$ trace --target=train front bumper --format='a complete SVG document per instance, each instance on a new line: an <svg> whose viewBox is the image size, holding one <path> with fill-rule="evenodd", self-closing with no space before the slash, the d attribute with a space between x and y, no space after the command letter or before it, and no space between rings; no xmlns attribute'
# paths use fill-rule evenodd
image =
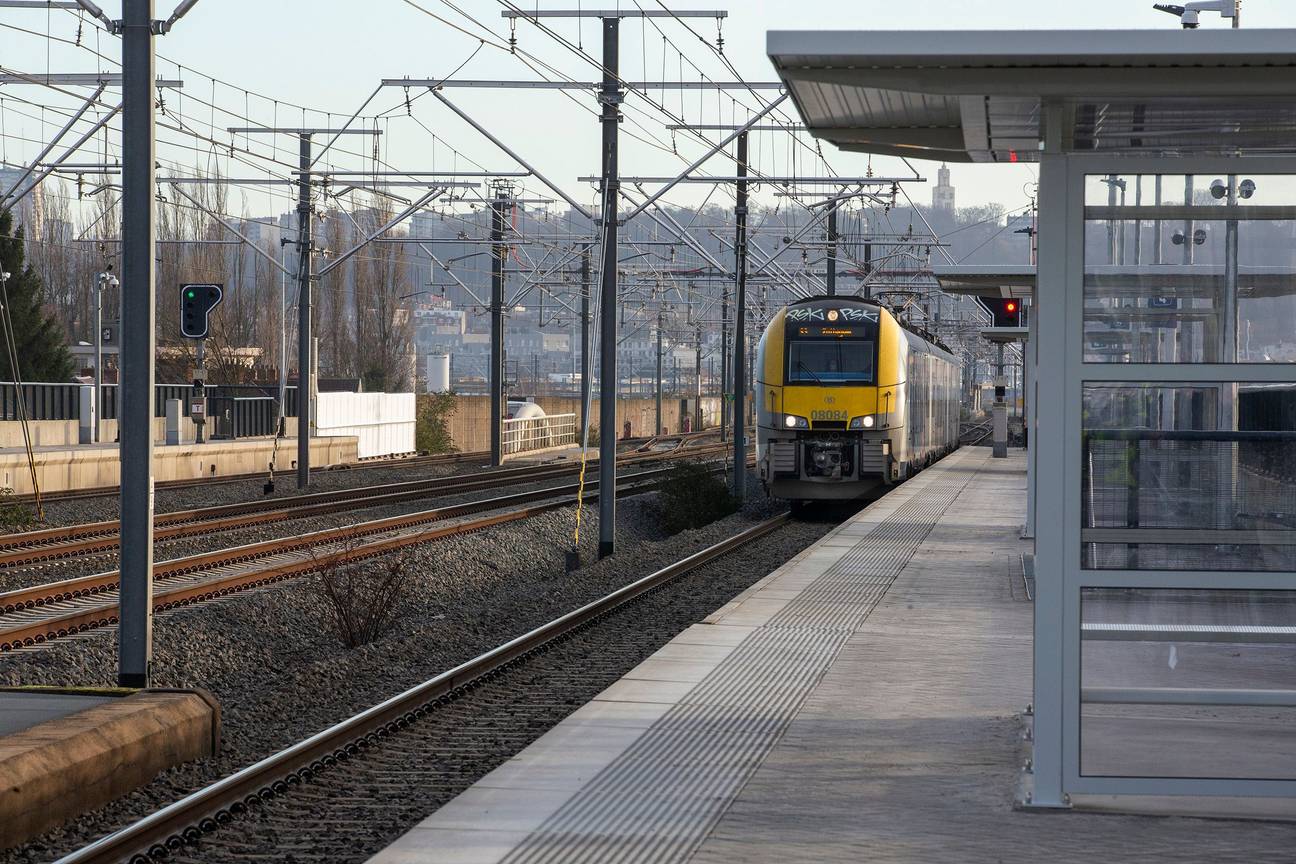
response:
<svg viewBox="0 0 1296 864"><path fill-rule="evenodd" d="M770 436L763 442L758 463L761 478L775 496L792 498L848 498L860 494L860 483L870 486L878 481L889 482L897 478L897 470L891 455L891 443L889 438L848 433L827 434L810 432Z"/></svg>

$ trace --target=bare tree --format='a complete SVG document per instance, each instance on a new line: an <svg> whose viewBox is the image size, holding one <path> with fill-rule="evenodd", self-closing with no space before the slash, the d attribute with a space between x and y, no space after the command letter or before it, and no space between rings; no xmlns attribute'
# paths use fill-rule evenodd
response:
<svg viewBox="0 0 1296 864"><path fill-rule="evenodd" d="M326 604L339 638L346 647L354 648L374 641L387 633L395 622L398 609L408 594L413 571L411 558L414 547L408 546L375 559L351 561L362 540L353 537L340 549L324 553L310 552L319 576L314 586Z"/></svg>
<svg viewBox="0 0 1296 864"><path fill-rule="evenodd" d="M411 361L412 327L407 298L410 293L410 266L403 243L376 243L363 250L356 265L356 350L357 370L367 389L374 391L395 392L409 389L412 374ZM375 197L368 212L374 229L390 221L396 215L390 199Z"/></svg>

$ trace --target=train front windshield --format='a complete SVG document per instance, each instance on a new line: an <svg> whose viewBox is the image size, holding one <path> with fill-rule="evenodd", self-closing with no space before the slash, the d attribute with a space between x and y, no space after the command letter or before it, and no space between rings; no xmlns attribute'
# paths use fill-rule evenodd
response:
<svg viewBox="0 0 1296 864"><path fill-rule="evenodd" d="M838 384L866 385L874 382L875 343L871 340L819 336L819 338L791 338L787 345L788 367L786 380L788 384L822 385L831 383Z"/></svg>

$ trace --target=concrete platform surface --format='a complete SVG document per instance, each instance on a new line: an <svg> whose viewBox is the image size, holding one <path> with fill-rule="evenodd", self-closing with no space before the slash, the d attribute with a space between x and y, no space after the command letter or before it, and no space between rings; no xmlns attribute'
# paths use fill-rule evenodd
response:
<svg viewBox="0 0 1296 864"><path fill-rule="evenodd" d="M1250 821L1020 811L1013 806L1027 752L1021 711L1030 699L1032 609L1022 585L1019 533L1025 506L1025 463L1020 453L995 461L987 448L962 449L868 507L698 625L693 626L559 725L371 859L371 864L538 862L875 862L1296 861L1296 825Z"/></svg>
<svg viewBox="0 0 1296 864"><path fill-rule="evenodd" d="M41 723L67 716L118 698L113 695L98 695L82 692L35 690L0 690L0 738L28 729Z"/></svg>

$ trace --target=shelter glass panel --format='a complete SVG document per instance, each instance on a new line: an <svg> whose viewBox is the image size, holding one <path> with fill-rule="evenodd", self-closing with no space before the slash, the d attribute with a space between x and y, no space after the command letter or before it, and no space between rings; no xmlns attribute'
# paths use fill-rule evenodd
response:
<svg viewBox="0 0 1296 864"><path fill-rule="evenodd" d="M1080 773L1084 776L1296 780L1296 591L1123 588L1085 588L1081 596Z"/></svg>
<svg viewBox="0 0 1296 864"><path fill-rule="evenodd" d="M1169 363L1296 362L1296 177L1284 175L1109 175L1087 175L1085 189L1084 362Z"/></svg>
<svg viewBox="0 0 1296 864"><path fill-rule="evenodd" d="M1231 571L1275 572L1296 570L1296 385L1216 382L1170 386L1140 383L1089 383L1083 389L1081 567L1088 569Z"/></svg>

